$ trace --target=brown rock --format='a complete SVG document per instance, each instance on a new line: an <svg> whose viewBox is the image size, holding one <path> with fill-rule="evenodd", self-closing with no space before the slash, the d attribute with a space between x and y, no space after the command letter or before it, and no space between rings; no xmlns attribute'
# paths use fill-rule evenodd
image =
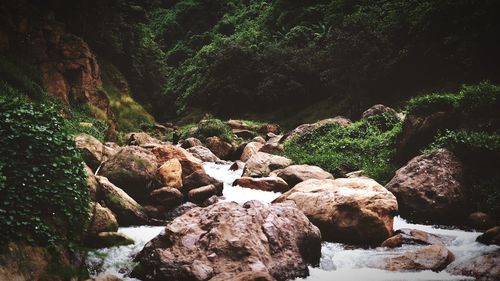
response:
<svg viewBox="0 0 500 281"><path fill-rule="evenodd" d="M257 133L251 130L250 130L232 129L232 133L238 137L244 139L249 140L247 139L252 139Z"/></svg>
<svg viewBox="0 0 500 281"><path fill-rule="evenodd" d="M152 149L152 153L156 156L158 163L162 164L170 159L175 158L181 163L182 169L182 177L184 178L196 171L203 170L202 161L194 156L190 153L184 149L170 144L166 144Z"/></svg>
<svg viewBox="0 0 500 281"><path fill-rule="evenodd" d="M155 190L151 192L150 197L151 201L164 207L168 209L172 209L181 204L183 199L183 195L179 190L179 189L167 186L165 187Z"/></svg>
<svg viewBox="0 0 500 281"><path fill-rule="evenodd" d="M161 141L144 132L134 132L126 135L127 143L127 145L148 146L160 145Z"/></svg>
<svg viewBox="0 0 500 281"><path fill-rule="evenodd" d="M384 269L392 271L413 271L424 270L441 271L455 259L453 253L443 246L437 245L429 245L412 252L406 252L399 256L384 259L385 264Z"/></svg>
<svg viewBox="0 0 500 281"><path fill-rule="evenodd" d="M271 173L271 176L277 176L285 180L290 187L292 187L299 183L309 179L320 179L318 180L327 179L334 179L333 175L316 166L306 165L292 165L282 169L276 170Z"/></svg>
<svg viewBox="0 0 500 281"><path fill-rule="evenodd" d="M244 177L237 179L233 182L233 186L238 185L242 187L259 190L277 192L284 192L290 189L289 188L288 184L282 179L278 177L267 177L261 178Z"/></svg>
<svg viewBox="0 0 500 281"><path fill-rule="evenodd" d="M96 179L94 173L91 168L84 164L85 166L85 171L87 178L87 186L89 190L90 196L92 200L92 201L96 202L97 201L98 193L98 184Z"/></svg>
<svg viewBox="0 0 500 281"><path fill-rule="evenodd" d="M181 142L181 147L185 149L186 149L197 146L201 146L203 145L201 141L198 139L193 137L189 137Z"/></svg>
<svg viewBox="0 0 500 281"><path fill-rule="evenodd" d="M217 194L222 195L223 183L214 178L210 176L203 170L202 171L198 171L193 173L187 177L186 177L184 181L184 185L181 187L181 191L185 194L189 192L190 190L203 186L209 185L213 185L215 186L217 190Z"/></svg>
<svg viewBox="0 0 500 281"><path fill-rule="evenodd" d="M278 134L281 132L281 129L279 125L277 124L270 123L268 124L263 124L258 130L259 133L263 134L272 133L277 135Z"/></svg>
<svg viewBox="0 0 500 281"><path fill-rule="evenodd" d="M492 244L500 246L500 226L496 226L489 229L484 233L481 235L477 237L477 241L484 244L488 245L492 245Z"/></svg>
<svg viewBox="0 0 500 281"><path fill-rule="evenodd" d="M258 136L254 138L253 137L252 142L258 142L264 144L266 143L266 141L262 136Z"/></svg>
<svg viewBox="0 0 500 281"><path fill-rule="evenodd" d="M230 157L234 151L234 149L232 145L216 136L212 136L207 138L207 146L213 153L214 154L221 159L225 160L229 160Z"/></svg>
<svg viewBox="0 0 500 281"><path fill-rule="evenodd" d="M97 179L101 187L103 197L107 207L111 209L116 216L118 222L120 226L137 225L141 225L147 223L147 216L143 212L141 206L124 191L114 185L105 177L97 176Z"/></svg>
<svg viewBox="0 0 500 281"><path fill-rule="evenodd" d="M362 115L362 119L368 119L369 117L385 113L389 113L393 115L397 115L397 112L393 109L384 105L380 104L377 104L364 111Z"/></svg>
<svg viewBox="0 0 500 281"><path fill-rule="evenodd" d="M243 176L250 177L264 177L268 176L271 171L278 169L284 168L291 165L293 163L290 159L280 156L273 155L266 153L261 152L257 152L257 153L251 156L246 163L243 174Z"/></svg>
<svg viewBox="0 0 500 281"><path fill-rule="evenodd" d="M403 167L397 171L394 177L386 186L398 199L400 213L405 217L421 222L452 223L463 218L466 207L466 200L462 178L463 171L461 162L449 151L444 149L440 149L430 153L416 157L409 162Z"/></svg>
<svg viewBox="0 0 500 281"><path fill-rule="evenodd" d="M188 147L187 151L197 158L204 162L217 162L221 160L207 148L203 146L194 146L189 148Z"/></svg>
<svg viewBox="0 0 500 281"><path fill-rule="evenodd" d="M496 281L500 280L500 251L495 252L486 254L463 261L458 263L454 263L447 268L446 270L452 274L457 275L471 276L477 278L474 280L481 281Z"/></svg>
<svg viewBox="0 0 500 281"><path fill-rule="evenodd" d="M215 186L211 184L193 189L188 192L188 200L195 203L202 203L209 198L217 194L217 190Z"/></svg>
<svg viewBox="0 0 500 281"><path fill-rule="evenodd" d="M449 242L454 239L448 237L440 236L415 229L398 229L395 235L389 238L382 243L382 247L394 248L409 244L428 245L436 245L445 246L445 241Z"/></svg>
<svg viewBox="0 0 500 281"><path fill-rule="evenodd" d="M162 185L178 189L182 186L182 168L181 163L176 159L174 158L167 161L159 167L157 173L159 180Z"/></svg>
<svg viewBox="0 0 500 281"><path fill-rule="evenodd" d="M494 223L490 216L485 213L481 212L475 212L470 214L467 221L469 226L475 229L482 230L486 230L494 226Z"/></svg>
<svg viewBox="0 0 500 281"><path fill-rule="evenodd" d="M282 202L293 201L302 212L310 219L312 223L319 227L325 240L329 241L350 243L357 244L378 245L393 234L393 218L397 211L397 205L396 198L382 186L372 179L364 178L347 179L343 178L334 180L329 179L323 180L311 179L300 183L276 199L274 202Z"/></svg>
<svg viewBox="0 0 500 281"><path fill-rule="evenodd" d="M267 143L258 151L272 154L281 154L283 151L284 153L284 145L279 143Z"/></svg>
<svg viewBox="0 0 500 281"><path fill-rule="evenodd" d="M246 162L250 157L258 152L261 147L262 149L263 144L259 142L249 142L244 148L240 158L241 161Z"/></svg>
<svg viewBox="0 0 500 281"><path fill-rule="evenodd" d="M151 152L143 148L135 146L129 146L123 148L117 153L102 165L99 174L106 177L114 184L121 188L134 199L141 202L145 200L149 194L157 171L157 164L156 159Z"/></svg>
<svg viewBox="0 0 500 281"><path fill-rule="evenodd" d="M266 272L250 271L246 272L243 272L235 276L231 276L231 273L222 273L210 279L210 281L276 281L276 279Z"/></svg>
<svg viewBox="0 0 500 281"><path fill-rule="evenodd" d="M236 161L230 166L229 170L234 171L242 169L244 169L245 165L246 164L242 161L238 160Z"/></svg>
<svg viewBox="0 0 500 281"><path fill-rule="evenodd" d="M105 161L115 154L116 151L104 145L98 140L94 137L86 134L79 134L74 137L76 146L80 151L83 159L88 166L94 171L98 168L101 163Z"/></svg>
<svg viewBox="0 0 500 281"><path fill-rule="evenodd" d="M118 230L118 223L113 213L107 208L103 207L98 203L93 203L92 209L92 216L88 228L87 233L91 236L95 236L101 232L112 232Z"/></svg>
<svg viewBox="0 0 500 281"><path fill-rule="evenodd" d="M321 240L319 230L311 224L299 210L288 204L264 204L254 200L241 205L233 202L221 202L205 208L194 208L168 224L164 232L149 242L138 255L137 260L140 265L140 270L135 270L131 275L142 280L208 280L214 277L218 280L254 280L244 277L262 272L264 276L270 275L277 280L285 280L308 276L307 263L315 264L319 261ZM273 280L267 277L262 280Z"/></svg>

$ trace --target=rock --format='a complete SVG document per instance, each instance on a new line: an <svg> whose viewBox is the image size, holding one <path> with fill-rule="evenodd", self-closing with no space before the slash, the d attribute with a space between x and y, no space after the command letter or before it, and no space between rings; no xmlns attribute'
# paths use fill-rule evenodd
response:
<svg viewBox="0 0 500 281"><path fill-rule="evenodd" d="M485 230L490 228L494 226L494 223L490 216L485 213L479 212L475 212L470 214L467 220L469 226L475 229L481 230Z"/></svg>
<svg viewBox="0 0 500 281"><path fill-rule="evenodd" d="M305 216L293 206L286 204L264 204L254 200L241 205L234 202L220 202L205 208L193 208L167 225L164 232L148 243L136 258L140 266L133 271L132 276L144 280L207 280L213 277L225 280L244 280L242 276L248 276L246 272L262 272L265 276L269 275L278 280L285 280L308 276L308 264L316 264L319 260L320 255L321 239L319 230L309 222Z"/></svg>
<svg viewBox="0 0 500 281"><path fill-rule="evenodd" d="M349 125L353 122L347 118L341 116L337 116L337 117L321 120L315 123L309 124L303 124L297 127L291 131L280 140L280 143L294 139L307 134L313 131L318 128L328 124L337 124L340 126L344 127Z"/></svg>
<svg viewBox="0 0 500 281"><path fill-rule="evenodd" d="M109 148L110 148L115 151L117 151L121 149L121 148L117 143L113 142L105 142L104 145Z"/></svg>
<svg viewBox="0 0 500 281"><path fill-rule="evenodd" d="M74 137L74 139L76 146L80 151L83 159L88 166L94 171L105 161L115 154L115 150L103 145L101 142L94 137L86 134L79 134Z"/></svg>
<svg viewBox="0 0 500 281"><path fill-rule="evenodd" d="M118 223L112 211L107 208L103 207L98 203L93 203L91 208L92 212L91 220L88 227L87 234L90 236L95 236L101 232L114 232L118 230Z"/></svg>
<svg viewBox="0 0 500 281"><path fill-rule="evenodd" d="M264 144L266 143L266 141L262 136L258 136L254 138L253 137L252 142L258 142Z"/></svg>
<svg viewBox="0 0 500 281"><path fill-rule="evenodd" d="M233 182L233 186L238 185L242 187L259 190L277 192L284 192L290 189L289 188L288 184L282 179L278 177L270 177L258 178L246 177L242 177L237 179Z"/></svg>
<svg viewBox="0 0 500 281"><path fill-rule="evenodd" d="M103 197L107 207L111 209L116 216L118 222L120 226L139 225L145 224L148 220L140 205L124 191L114 185L105 177L97 176L97 179L101 187Z"/></svg>
<svg viewBox="0 0 500 281"><path fill-rule="evenodd" d="M388 258L384 259L385 264L384 269L392 271L415 271L424 270L441 271L455 259L453 253L443 246L437 245L429 245L412 252L407 252L395 257Z"/></svg>
<svg viewBox="0 0 500 281"><path fill-rule="evenodd" d="M245 122L246 121L241 120L237 120L231 119L232 120L228 120L227 123L231 128L233 130L255 130L256 128L256 126L250 125Z"/></svg>
<svg viewBox="0 0 500 281"><path fill-rule="evenodd" d="M152 149L152 153L156 156L158 163L162 164L167 161L174 158L178 160L181 164L182 168L182 175L183 179L191 174L196 171L203 171L203 162L184 149L170 144L166 144Z"/></svg>
<svg viewBox="0 0 500 281"><path fill-rule="evenodd" d="M201 141L198 139L193 137L189 137L181 142L181 147L185 149L186 149L197 146L201 146L203 145Z"/></svg>
<svg viewBox="0 0 500 281"><path fill-rule="evenodd" d="M328 241L377 246L393 234L393 219L398 207L396 199L393 194L388 191L374 180L367 178L361 178L347 179L343 178L334 180L330 179L322 180L312 179L301 182L273 202L284 202L291 201L321 230L323 239Z"/></svg>
<svg viewBox="0 0 500 281"><path fill-rule="evenodd" d="M192 189L188 192L188 200L194 203L201 203L203 202L212 196L217 194L217 190L215 186L211 184L209 185L208 185Z"/></svg>
<svg viewBox="0 0 500 281"><path fill-rule="evenodd" d="M276 170L271 173L272 176L276 176L281 178L285 180L290 187L292 187L299 183L309 179L316 179L320 180L327 179L334 179L333 175L325 171L321 168L316 166L306 165L292 165L282 169Z"/></svg>
<svg viewBox="0 0 500 281"><path fill-rule="evenodd" d="M248 272L243 272L235 276L231 276L231 274L222 273L210 279L210 281L276 281L276 279L266 272L250 271L246 271Z"/></svg>
<svg viewBox="0 0 500 281"><path fill-rule="evenodd" d="M270 133L267 135L268 139L266 143L267 144L277 144L282 143L282 139L284 139L284 136L282 135L277 135Z"/></svg>
<svg viewBox="0 0 500 281"><path fill-rule="evenodd" d="M182 168L181 163L176 159L174 158L167 161L158 168L157 175L159 181L162 185L178 189L182 186Z"/></svg>
<svg viewBox="0 0 500 281"><path fill-rule="evenodd" d="M126 144L129 145L146 146L150 146L161 145L161 141L151 136L147 133L143 132L133 132L135 133L130 133L125 136L125 139L127 139Z"/></svg>
<svg viewBox="0 0 500 281"><path fill-rule="evenodd" d="M466 200L462 178L463 171L461 162L449 151L445 149L439 149L430 153L416 157L410 161L403 167L398 170L393 178L386 186L398 199L400 213L403 217L415 220L421 222L444 223L449 224L462 219L466 210Z"/></svg>
<svg viewBox="0 0 500 281"><path fill-rule="evenodd" d="M186 177L184 181L184 185L182 186L181 191L185 194L187 194L190 190L203 186L209 185L213 185L216 187L218 195L222 195L223 186L223 182L219 181L216 179L210 176L203 170L204 171L198 171L193 173L187 177Z"/></svg>
<svg viewBox="0 0 500 281"><path fill-rule="evenodd" d="M236 161L230 166L229 170L232 171L236 171L242 169L244 169L245 163L242 161L238 160Z"/></svg>
<svg viewBox="0 0 500 281"><path fill-rule="evenodd" d="M197 158L204 162L217 162L221 160L207 148L203 146L194 146L192 147L187 149L187 151Z"/></svg>
<svg viewBox="0 0 500 281"><path fill-rule="evenodd" d="M349 178L366 177L366 175L364 171L362 170L356 170L358 171L354 171L347 173L346 172L346 177Z"/></svg>
<svg viewBox="0 0 500 281"><path fill-rule="evenodd" d="M368 119L369 117L385 113L389 113L393 115L397 115L397 112L393 109L384 105L380 104L377 104L364 111L362 115L362 119Z"/></svg>
<svg viewBox="0 0 500 281"><path fill-rule="evenodd" d="M143 148L135 146L129 146L123 148L101 166L99 174L107 178L114 184L118 186L134 199L141 202L145 200L149 194L157 171L157 163L153 154L149 151Z"/></svg>
<svg viewBox="0 0 500 281"><path fill-rule="evenodd" d="M259 142L249 142L244 148L240 158L241 161L246 162L250 157L258 152L261 147L262 149L263 144Z"/></svg>
<svg viewBox="0 0 500 281"><path fill-rule="evenodd" d="M238 137L246 140L251 139L257 134L257 133L251 130L250 130L232 129L232 133Z"/></svg>
<svg viewBox="0 0 500 281"><path fill-rule="evenodd" d="M230 157L234 151L233 146L229 143L223 140L216 136L212 136L207 138L207 146L213 153L214 154L221 159L225 160L229 160Z"/></svg>
<svg viewBox="0 0 500 281"><path fill-rule="evenodd" d="M259 133L264 134L272 133L277 135L278 134L281 132L281 129L279 125L277 124L270 123L261 125L258 131Z"/></svg>
<svg viewBox="0 0 500 281"><path fill-rule="evenodd" d="M496 281L500 280L500 251L495 252L486 254L476 257L471 258L460 262L455 262L445 270L454 275L459 275L470 276L474 277L478 281Z"/></svg>
<svg viewBox="0 0 500 281"><path fill-rule="evenodd" d="M183 195L179 189L172 187L167 186L162 188L158 189L152 191L150 195L150 200L155 203L160 205L168 209L172 209L181 204L183 200Z"/></svg>
<svg viewBox="0 0 500 281"><path fill-rule="evenodd" d="M250 177L264 177L268 176L271 171L278 169L284 168L291 165L292 161L289 159L281 156L277 156L266 153L261 152L257 152L257 153L251 156L246 163L243 174L243 176Z"/></svg>
<svg viewBox="0 0 500 281"><path fill-rule="evenodd" d="M445 246L445 241L450 242L454 239L451 237L440 236L415 229L400 229L395 232L395 235L391 237L384 241L381 245L383 247L393 248L400 247L403 245L416 245L436 245Z"/></svg>
<svg viewBox="0 0 500 281"><path fill-rule="evenodd" d="M258 151L272 154L281 154L283 151L284 153L284 145L279 143L267 143Z"/></svg>
<svg viewBox="0 0 500 281"><path fill-rule="evenodd" d="M167 215L167 220L172 220L186 213L192 209L197 207L199 206L191 202L185 202L185 203L168 212Z"/></svg>
<svg viewBox="0 0 500 281"><path fill-rule="evenodd" d="M98 193L98 184L96 179L94 173L91 168L84 164L85 166L85 171L87 178L87 186L89 190L90 196L92 200L92 201L96 202L97 201Z"/></svg>
<svg viewBox="0 0 500 281"><path fill-rule="evenodd" d="M496 226L489 229L485 232L482 235L478 236L476 241L487 245L492 245L492 244L500 246L500 226Z"/></svg>
<svg viewBox="0 0 500 281"><path fill-rule="evenodd" d="M96 248L105 248L121 246L127 245L134 244L134 241L130 238L123 234L116 232L101 232L90 241L89 242L89 246Z"/></svg>

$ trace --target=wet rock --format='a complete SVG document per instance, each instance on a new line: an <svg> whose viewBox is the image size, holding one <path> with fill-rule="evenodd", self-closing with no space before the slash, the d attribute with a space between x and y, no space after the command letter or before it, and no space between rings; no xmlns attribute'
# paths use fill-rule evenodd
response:
<svg viewBox="0 0 500 281"><path fill-rule="evenodd" d="M236 161L230 166L229 170L234 171L242 169L244 169L245 165L246 164L242 161L238 160Z"/></svg>
<svg viewBox="0 0 500 281"><path fill-rule="evenodd" d="M123 234L116 232L101 232L90 241L89 242L89 246L96 248L105 248L121 246L127 245L134 244L134 241L130 238Z"/></svg>
<svg viewBox="0 0 500 281"><path fill-rule="evenodd" d="M323 180L311 179L300 183L276 199L274 202L284 202L291 201L321 230L323 238L328 241L377 246L393 234L393 219L398 207L395 196L374 180L366 178L343 179L334 180L329 179Z"/></svg>
<svg viewBox="0 0 500 281"><path fill-rule="evenodd" d="M161 145L161 141L144 132L133 132L135 133L130 133L125 136L126 142L127 145L148 146L150 146Z"/></svg>
<svg viewBox="0 0 500 281"><path fill-rule="evenodd" d="M384 259L385 264L384 269L392 271L412 271L425 270L440 271L446 268L447 265L454 261L454 257L453 253L443 246L437 245L431 245L419 249L415 251L403 253L404 254L398 256Z"/></svg>
<svg viewBox="0 0 500 281"><path fill-rule="evenodd" d="M221 202L205 208L194 208L174 220L166 226L165 231L147 244L137 257L140 266L131 275L145 281L154 280L207 280L213 277L226 280L250 280L243 277L261 272L266 276L270 275L279 281L308 276L308 264L315 264L319 261L321 242L320 233L299 210L289 204L264 204L254 200L241 205L234 202Z"/></svg>
<svg viewBox="0 0 500 281"><path fill-rule="evenodd" d="M183 195L179 189L167 186L159 189L157 189L151 192L150 197L151 202L158 204L168 209L172 209L181 204L183 199Z"/></svg>
<svg viewBox="0 0 500 281"><path fill-rule="evenodd" d="M212 136L214 137L208 137L206 141L207 141L207 146L213 153L214 154L221 159L225 160L229 160L234 151L233 145L223 140L216 136Z"/></svg>
<svg viewBox="0 0 500 281"><path fill-rule="evenodd" d="M471 258L451 265L446 269L449 273L456 275L472 276L478 281L495 281L500 280L500 251L495 252L486 254L476 257Z"/></svg>
<svg viewBox="0 0 500 281"><path fill-rule="evenodd" d="M203 146L195 146L191 147L186 150L193 155L195 157L203 161L204 162L216 162L220 161L220 159L207 148Z"/></svg>
<svg viewBox="0 0 500 281"><path fill-rule="evenodd" d="M391 248L401 247L403 245L415 245L413 244L422 245L436 245L445 246L445 242L449 242L454 239L451 237L440 236L415 229L400 229L395 232L395 235L389 238L383 242L381 246Z"/></svg>
<svg viewBox="0 0 500 281"><path fill-rule="evenodd" d="M115 215L120 226L137 225L141 225L147 223L147 217L139 204L124 191L114 185L105 177L97 176L96 178L100 184L103 197L107 207L112 210Z"/></svg>
<svg viewBox="0 0 500 281"><path fill-rule="evenodd" d="M309 179L320 179L318 180L327 179L334 179L333 175L325 171L321 168L316 166L306 165L292 165L282 169L273 171L270 175L279 177L285 180L290 187L292 187L299 183Z"/></svg>
<svg viewBox="0 0 500 281"><path fill-rule="evenodd" d="M158 163L162 164L167 161L174 158L178 160L181 164L182 168L182 175L183 179L188 176L194 172L203 170L203 162L184 149L170 144L166 144L152 149L152 153L156 156Z"/></svg>
<svg viewBox="0 0 500 281"><path fill-rule="evenodd" d="M249 142L244 148L240 158L241 161L246 162L251 156L255 154L262 148L263 144L259 142Z"/></svg>
<svg viewBox="0 0 500 281"><path fill-rule="evenodd" d="M380 104L377 104L364 111L362 115L362 119L368 119L369 117L381 114L388 113L393 115L397 115L397 112L393 109L384 105Z"/></svg>
<svg viewBox="0 0 500 281"><path fill-rule="evenodd" d="M264 177L268 176L270 172L277 169L281 169L291 165L292 161L290 159L280 156L273 155L266 153L261 152L257 152L257 153L251 156L246 163L243 174L243 176L250 177Z"/></svg>
<svg viewBox="0 0 500 281"><path fill-rule="evenodd" d="M182 168L181 163L176 159L174 158L167 161L158 168L157 175L159 181L162 185L178 189L182 186Z"/></svg>
<svg viewBox="0 0 500 281"><path fill-rule="evenodd" d="M99 174L107 178L114 184L121 188L129 195L136 200L141 202L147 199L151 189L157 170L157 163L153 154L149 151L143 148L135 146L129 146L123 148L101 166Z"/></svg>
<svg viewBox="0 0 500 281"><path fill-rule="evenodd" d="M181 187L181 191L185 194L189 192L190 190L203 186L209 185L213 185L216 187L218 195L222 195L223 186L223 182L220 181L214 178L209 175L203 170L202 171L198 171L193 173L187 177L186 177L184 181L184 185Z"/></svg>
<svg viewBox="0 0 500 281"><path fill-rule="evenodd" d="M186 139L181 142L181 147L185 149L186 149L197 146L203 146L202 142L199 139L192 137Z"/></svg>
<svg viewBox="0 0 500 281"><path fill-rule="evenodd" d="M215 186L211 184L209 185L208 185L196 188L193 189L188 192L188 200L191 202L198 203L202 203L209 198L217 194L217 190Z"/></svg>
<svg viewBox="0 0 500 281"><path fill-rule="evenodd" d="M479 242L488 245L499 245L500 247L500 226L496 226L489 229L484 233L481 235L477 237L477 242Z"/></svg>
<svg viewBox="0 0 500 281"><path fill-rule="evenodd" d="M461 162L449 151L445 149L439 149L430 153L416 157L410 161L403 167L397 171L394 177L386 186L398 199L400 213L405 217L421 222L445 223L449 224L464 218L466 207L466 200L462 177L463 171Z"/></svg>
<svg viewBox="0 0 500 281"><path fill-rule="evenodd" d="M74 137L74 139L76 146L80 151L82 157L87 165L94 171L98 168L100 164L108 159L117 152L113 149L104 145L98 140L94 137L86 134L79 134Z"/></svg>
<svg viewBox="0 0 500 281"><path fill-rule="evenodd" d="M468 225L473 228L476 229L481 230L485 230L490 228L494 226L494 223L490 216L485 213L481 212L475 212L470 214L467 220Z"/></svg>
<svg viewBox="0 0 500 281"><path fill-rule="evenodd" d="M261 178L244 177L237 179L233 182L233 186L238 185L242 187L259 190L277 192L284 192L290 189L287 183L282 179L278 177L267 177Z"/></svg>

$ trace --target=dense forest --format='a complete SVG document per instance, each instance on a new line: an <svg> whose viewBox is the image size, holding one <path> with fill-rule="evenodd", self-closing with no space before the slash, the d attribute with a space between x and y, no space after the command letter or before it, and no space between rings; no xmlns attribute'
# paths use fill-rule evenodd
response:
<svg viewBox="0 0 500 281"><path fill-rule="evenodd" d="M443 246L446 264L403 268L400 261L372 267L397 272L425 270L492 280L500 277L499 259L500 223L500 1L490 0L268 0L262 1L240 0L5 0L0 3L0 223L0 280L108 280L130 276L143 280L292 280L310 275L308 268L326 268L320 242L336 242L360 249L415 245ZM169 238L159 235L149 244L136 247L134 265L107 279L88 260L107 259L94 250L135 243L120 231L129 226L166 226ZM471 240L474 260L450 259L454 243L428 232L426 238L392 226L397 214L412 223L440 225L462 231L486 233ZM225 235L210 240L218 255L243 264L239 269L213 258L193 264L200 257L182 247L189 237L177 237L176 227L196 224L199 229L216 229ZM248 203L231 207L226 200L234 186L276 194L272 204ZM232 241L223 228L241 225L233 234L246 243L254 245L253 236L268 236L264 253L257 254L246 245L227 245L220 241ZM211 165L230 166L239 177L219 178ZM266 256L264 275L254 275L254 256ZM347 187L352 186L377 194L367 200ZM269 217L289 232L266 229ZM198 244L203 258L214 254ZM174 256L180 259L170 263L159 256ZM239 232L249 226L250 238ZM225 212L234 213L234 217L217 217ZM466 264L483 264L473 271ZM296 208L281 206L293 200ZM190 228L183 230L185 236L194 235ZM19 262L33 252L30 262ZM284 258L285 248L295 254ZM348 194L354 198L332 199Z"/></svg>

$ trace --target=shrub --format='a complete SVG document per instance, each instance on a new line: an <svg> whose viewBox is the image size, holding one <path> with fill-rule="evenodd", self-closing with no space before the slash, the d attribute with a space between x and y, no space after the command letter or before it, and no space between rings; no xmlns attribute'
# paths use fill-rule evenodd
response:
<svg viewBox="0 0 500 281"><path fill-rule="evenodd" d="M462 94L444 93L434 93L427 95L414 97L408 101L406 110L409 114L420 115L426 115L434 112L441 111L448 111L453 109L457 107L462 97Z"/></svg>
<svg viewBox="0 0 500 281"><path fill-rule="evenodd" d="M491 117L492 114L498 116L499 112L500 104L500 86L494 85L486 81L485 81L475 85L463 85L460 93L461 99L459 103L460 110L466 113L474 114Z"/></svg>
<svg viewBox="0 0 500 281"><path fill-rule="evenodd" d="M383 184L390 180L396 168L396 167L391 161L394 151L393 147L395 138L401 127L401 121L394 119L386 114L383 116L374 116L364 120L356 122L346 127L342 127L336 124L331 124L325 125L317 129L310 133L293 140L285 143L285 155L298 164L304 164L317 165L334 174L339 176L346 172L362 169L369 176ZM386 126L380 126L380 121L385 119L393 121L385 123Z"/></svg>
<svg viewBox="0 0 500 281"><path fill-rule="evenodd" d="M210 118L208 119L202 120L195 126L185 126L181 131L182 138L193 137L197 138L204 142L207 137L217 136L223 140L230 142L232 142L235 138L229 125L219 119Z"/></svg>
<svg viewBox="0 0 500 281"><path fill-rule="evenodd" d="M86 184L86 178L81 159L58 108L52 104L31 102L24 98L15 98L4 96L0 96L0 156L0 241L24 240L38 245L52 245L56 242L65 241L78 241L85 229L89 214L89 194Z"/></svg>

